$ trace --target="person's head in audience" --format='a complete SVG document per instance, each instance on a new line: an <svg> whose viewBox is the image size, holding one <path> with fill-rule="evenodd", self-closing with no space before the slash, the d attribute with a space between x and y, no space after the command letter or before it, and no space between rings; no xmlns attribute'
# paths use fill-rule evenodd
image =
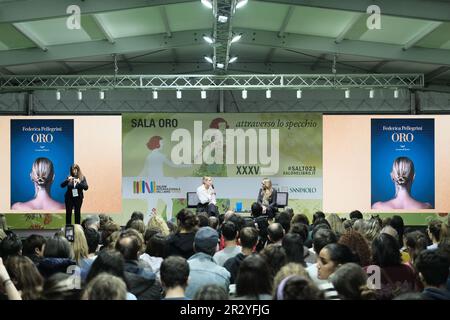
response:
<svg viewBox="0 0 450 320"><path fill-rule="evenodd" d="M351 220L355 219L359 220L357 219L363 219L363 215L359 210L355 210L351 212L350 211L349 217Z"/></svg>
<svg viewBox="0 0 450 320"><path fill-rule="evenodd" d="M109 216L105 214L99 214L99 231L103 231L104 230L104 226L109 222L113 222L113 219Z"/></svg>
<svg viewBox="0 0 450 320"><path fill-rule="evenodd" d="M176 233L178 229L178 225L174 222L169 220L166 222L169 229L169 233L172 234Z"/></svg>
<svg viewBox="0 0 450 320"><path fill-rule="evenodd" d="M318 227L322 227L326 226L327 228L331 229L331 226L329 222L324 218L317 218L313 224L313 229Z"/></svg>
<svg viewBox="0 0 450 320"><path fill-rule="evenodd" d="M443 222L439 220L433 220L429 222L427 230L428 235L433 244L436 244L446 237L447 233L447 227L444 222Z"/></svg>
<svg viewBox="0 0 450 320"><path fill-rule="evenodd" d="M216 217L212 216L208 218L209 222L209 226L214 229L217 230L219 225L219 219Z"/></svg>
<svg viewBox="0 0 450 320"><path fill-rule="evenodd" d="M371 242L380 234L381 226L378 220L373 218L372 218L368 220L364 220L363 228L362 233L365 238L370 242Z"/></svg>
<svg viewBox="0 0 450 320"><path fill-rule="evenodd" d="M295 275L291 275L282 280L276 289L276 293L275 300L321 300L325 299L324 293L308 278L303 276Z"/></svg>
<svg viewBox="0 0 450 320"><path fill-rule="evenodd" d="M314 213L313 216L312 224L316 224L314 223L319 219L325 219L325 215L322 211L318 211Z"/></svg>
<svg viewBox="0 0 450 320"><path fill-rule="evenodd" d="M152 236L154 236L156 234L160 233L162 234L158 228L152 227L148 227L145 232L144 235L144 243L147 245L149 242Z"/></svg>
<svg viewBox="0 0 450 320"><path fill-rule="evenodd" d="M150 228L159 230L159 232L166 236L168 236L170 234L170 230L168 224L160 215L156 214L155 214L150 217L150 218L147 225L147 229L151 229Z"/></svg>
<svg viewBox="0 0 450 320"><path fill-rule="evenodd" d="M88 253L91 254L95 254L98 248L100 241L100 235L97 231L97 230L92 228L88 228L84 230L84 232L88 248Z"/></svg>
<svg viewBox="0 0 450 320"><path fill-rule="evenodd" d="M390 235L396 239L398 241L399 239L397 231L391 226L389 225L381 229L380 234L383 233L389 234ZM399 244L399 248L401 246L400 242Z"/></svg>
<svg viewBox="0 0 450 320"><path fill-rule="evenodd" d="M161 264L160 271L161 283L165 290L166 294L166 298L184 297L184 291L188 285L188 281L190 270L189 265L185 258L178 256L171 256L163 260Z"/></svg>
<svg viewBox="0 0 450 320"><path fill-rule="evenodd" d="M404 245L406 248L410 257L412 264L415 260L422 251L426 250L428 244L428 240L426 236L423 232L417 230L405 234L404 239Z"/></svg>
<svg viewBox="0 0 450 320"><path fill-rule="evenodd" d="M282 242L282 246L285 250L288 262L298 263L302 265L306 265L304 259L304 250L302 237L296 233L287 233L283 238Z"/></svg>
<svg viewBox="0 0 450 320"><path fill-rule="evenodd" d="M97 276L88 283L85 288L82 296L82 300L127 300L127 288L125 282L121 278L114 276L110 274L102 273Z"/></svg>
<svg viewBox="0 0 450 320"><path fill-rule="evenodd" d="M17 235L11 232L7 234L7 235L2 241L0 245L0 253L4 261L6 261L9 256L21 255L22 253L22 242Z"/></svg>
<svg viewBox="0 0 450 320"><path fill-rule="evenodd" d="M177 216L178 232L183 233L188 233L195 232L198 225L198 219L196 215L191 211L187 209L183 209L178 212Z"/></svg>
<svg viewBox="0 0 450 320"><path fill-rule="evenodd" d="M144 221L143 221L139 219L135 219L137 220L133 220L130 224L130 229L133 229L137 231L143 236L145 232L145 228L146 229Z"/></svg>
<svg viewBox="0 0 450 320"><path fill-rule="evenodd" d="M398 242L395 238L390 235L385 233L382 233L372 241L372 263L382 268L387 267L397 266L401 264L401 255L399 246Z"/></svg>
<svg viewBox="0 0 450 320"><path fill-rule="evenodd" d="M252 227L246 227L242 229L241 229L239 233L239 238L240 244L242 247L243 254L246 251L250 253L252 252L258 241L258 232L256 228Z"/></svg>
<svg viewBox="0 0 450 320"><path fill-rule="evenodd" d="M285 232L281 224L277 223L273 223L271 224L270 224L267 230L268 232L268 238L271 243L276 243L281 244L281 242L284 236Z"/></svg>
<svg viewBox="0 0 450 320"><path fill-rule="evenodd" d="M85 237L84 231L81 225L75 224L74 227L74 240L71 244L73 249L74 254L74 258L79 264L82 259L84 259L88 257L88 246L87 241Z"/></svg>
<svg viewBox="0 0 450 320"><path fill-rule="evenodd" d="M224 218L223 222L225 222L229 220L230 217L231 219L231 217L236 215L236 214L233 210L229 210L224 214Z"/></svg>
<svg viewBox="0 0 450 320"><path fill-rule="evenodd" d="M86 279L86 283L88 283L97 276L102 273L107 273L119 277L125 281L124 260L123 256L118 252L114 250L102 250L94 261L87 275Z"/></svg>
<svg viewBox="0 0 450 320"><path fill-rule="evenodd" d="M275 222L280 224L283 228L285 233L286 233L289 231L291 222L291 218L290 214L286 211L281 211L283 212L279 212L275 217Z"/></svg>
<svg viewBox="0 0 450 320"><path fill-rule="evenodd" d="M239 215L233 214L235 215L231 215L229 219L225 221L228 221L233 222L235 224L238 231L238 232L243 228L245 227L245 221L243 217Z"/></svg>
<svg viewBox="0 0 450 320"><path fill-rule="evenodd" d="M296 214L292 217L291 221L291 225L297 223L301 223L307 225L305 226L309 226L309 221L308 217L304 214Z"/></svg>
<svg viewBox="0 0 450 320"><path fill-rule="evenodd" d="M329 279L338 293L341 299L348 300L364 300L375 299L375 293L367 287L367 280L368 278L366 273L361 267L361 266L355 263L346 263L341 266L332 274L331 274Z"/></svg>
<svg viewBox="0 0 450 320"><path fill-rule="evenodd" d="M353 230L349 230L340 236L338 243L345 245L351 249L358 259L358 264L363 267L367 266L371 264L371 251L369 246L367 242L363 236L358 232Z"/></svg>
<svg viewBox="0 0 450 320"><path fill-rule="evenodd" d="M313 233L313 249L316 254L319 254L323 247L324 247L329 244L333 243L337 243L338 240L335 234L332 230L324 228L322 228Z"/></svg>
<svg viewBox="0 0 450 320"><path fill-rule="evenodd" d="M95 217L96 216L92 216L87 218L86 218L81 222L81 226L82 226L84 230L88 228L93 228L91 229L99 230L99 218Z"/></svg>
<svg viewBox="0 0 450 320"><path fill-rule="evenodd" d="M251 216L255 218L256 218L262 215L263 214L263 210L262 205L256 202L253 202L251 206Z"/></svg>
<svg viewBox="0 0 450 320"><path fill-rule="evenodd" d="M119 239L121 232L122 231L115 231L107 237L104 243L104 249L115 249L116 244L118 239Z"/></svg>
<svg viewBox="0 0 450 320"><path fill-rule="evenodd" d="M243 297L245 296L258 299L259 295L265 294L270 295L272 291L272 282L273 276L264 258L258 254L247 256L241 263L236 280L236 297Z"/></svg>
<svg viewBox="0 0 450 320"><path fill-rule="evenodd" d="M352 227L354 230L359 232L364 235L364 228L366 221L363 219L359 219L355 220L351 220L353 221Z"/></svg>
<svg viewBox="0 0 450 320"><path fill-rule="evenodd" d="M449 261L447 257L439 250L425 250L420 253L415 263L415 267L419 273L419 276L423 283L425 288L430 287L441 289L445 289L449 276Z"/></svg>
<svg viewBox="0 0 450 320"><path fill-rule="evenodd" d="M266 262L268 265L271 272L271 277L274 277L281 268L288 263L288 261L285 249L282 246L270 244L270 245L266 246L260 253L262 257L266 260Z"/></svg>
<svg viewBox="0 0 450 320"><path fill-rule="evenodd" d="M345 230L341 219L337 214L333 213L331 215L330 213L326 219L330 225L332 231L333 230L337 236L340 236Z"/></svg>
<svg viewBox="0 0 450 320"><path fill-rule="evenodd" d="M131 215L130 220L139 220L143 221L144 219L144 214L142 212L138 211L134 211Z"/></svg>
<svg viewBox="0 0 450 320"><path fill-rule="evenodd" d="M127 229L121 233L119 238L116 243L115 249L120 252L123 256L125 260L136 261L139 259L139 255L143 247L143 239L141 235L137 231L133 229Z"/></svg>
<svg viewBox="0 0 450 320"><path fill-rule="evenodd" d="M290 228L289 233L296 233L300 235L304 244L307 240L309 231L308 232L308 227L306 224L297 222L298 223L292 223Z"/></svg>
<svg viewBox="0 0 450 320"><path fill-rule="evenodd" d="M42 296L44 300L79 300L80 296L80 290L74 287L74 282L73 275L65 273L55 273L45 280L43 290L43 294Z"/></svg>
<svg viewBox="0 0 450 320"><path fill-rule="evenodd" d="M206 285L197 290L197 291L193 299L194 300L228 300L229 298L228 294L223 287L218 285L210 284L211 285Z"/></svg>
<svg viewBox="0 0 450 320"><path fill-rule="evenodd" d="M342 265L349 262L355 262L356 258L350 249L346 246L341 244L336 243L332 243L327 245L321 250L319 254L317 266L318 274L318 278L322 280L327 280L332 273L333 273Z"/></svg>
<svg viewBox="0 0 450 320"><path fill-rule="evenodd" d="M113 221L109 221L105 223L102 229L101 238L101 243L102 245L106 245L107 243L107 238L112 234L115 232L120 231L120 226L114 222Z"/></svg>
<svg viewBox="0 0 450 320"><path fill-rule="evenodd" d="M221 229L221 233L223 236L226 243L228 242L229 243L235 244L238 236L238 231L235 224L233 222L229 221L223 223Z"/></svg>
<svg viewBox="0 0 450 320"><path fill-rule="evenodd" d="M343 222L343 226L345 231L352 230L353 228L353 220L344 220Z"/></svg>
<svg viewBox="0 0 450 320"><path fill-rule="evenodd" d="M74 259L74 254L73 249L69 242L66 238L62 237L54 237L47 240L44 250L44 257L49 258L59 258Z"/></svg>
<svg viewBox="0 0 450 320"><path fill-rule="evenodd" d="M208 214L206 213L200 213L197 215L198 221L198 226L199 228L209 226L209 221Z"/></svg>
<svg viewBox="0 0 450 320"><path fill-rule="evenodd" d="M40 235L33 234L28 237L23 241L23 245L22 254L29 257L43 257L44 255L44 249L46 241L44 237Z"/></svg>
<svg viewBox="0 0 450 320"><path fill-rule="evenodd" d="M216 251L218 243L219 236L217 231L209 227L201 227L196 233L194 239L194 251L197 253L203 253L208 255L213 256Z"/></svg>
<svg viewBox="0 0 450 320"><path fill-rule="evenodd" d="M390 226L394 228L396 231L398 235L398 238L400 246L404 245L403 244L404 226L404 222L401 216L397 215L394 215L391 220L390 222Z"/></svg>
<svg viewBox="0 0 450 320"><path fill-rule="evenodd" d="M42 292L43 282L43 278L34 264L28 257L24 256L11 256L6 260L5 266L11 279L16 287L20 292L23 300L34 300L39 299Z"/></svg>
<svg viewBox="0 0 450 320"><path fill-rule="evenodd" d="M167 237L165 236L161 233L157 233L152 236L148 242L146 246L146 253L151 256L154 257L158 257L165 258L166 256L165 250L167 243Z"/></svg>
<svg viewBox="0 0 450 320"><path fill-rule="evenodd" d="M274 282L272 296L273 294L274 299L276 299L276 291L278 287L282 280L290 276L295 275L302 276L308 279L310 279L308 272L306 270L303 265L296 263L290 262L292 263L288 263L281 268L277 273L274 278Z"/></svg>

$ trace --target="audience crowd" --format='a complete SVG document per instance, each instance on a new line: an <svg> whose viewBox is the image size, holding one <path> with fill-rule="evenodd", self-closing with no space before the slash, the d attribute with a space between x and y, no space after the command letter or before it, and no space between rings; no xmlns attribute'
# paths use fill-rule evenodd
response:
<svg viewBox="0 0 450 320"><path fill-rule="evenodd" d="M49 239L34 233L23 240L7 227L3 216L0 231L0 300L161 300L223 300L227 299L246 300L410 300L450 300L450 279L449 274L450 242L448 221L431 220L426 229L406 227L400 215L382 220L377 215L365 219L360 211L352 211L346 219L336 214L314 213L311 223L306 215L288 209L278 213L272 218L264 214L260 204L254 202L250 217L229 211L215 218L183 208L176 216L177 224L166 222L161 216L153 215L145 225L143 212L134 212L126 225L121 227L109 216L103 215L87 217L80 225L74 225L73 241L66 240L64 228Z"/></svg>

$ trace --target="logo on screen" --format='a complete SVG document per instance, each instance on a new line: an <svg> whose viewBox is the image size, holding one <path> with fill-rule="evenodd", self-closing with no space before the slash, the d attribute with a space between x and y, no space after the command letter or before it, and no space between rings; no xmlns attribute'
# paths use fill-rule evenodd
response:
<svg viewBox="0 0 450 320"><path fill-rule="evenodd" d="M157 189L157 186L155 181L151 181L147 182L142 180L138 181L134 181L133 184L133 193L137 194L142 193L155 193Z"/></svg>

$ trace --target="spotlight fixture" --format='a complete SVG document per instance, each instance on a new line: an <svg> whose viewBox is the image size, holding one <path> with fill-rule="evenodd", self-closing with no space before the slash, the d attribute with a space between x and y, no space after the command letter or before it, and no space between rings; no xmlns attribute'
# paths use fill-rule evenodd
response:
<svg viewBox="0 0 450 320"><path fill-rule="evenodd" d="M153 99L156 99L154 100L158 99L158 92L159 91L155 90L153 92Z"/></svg>
<svg viewBox="0 0 450 320"><path fill-rule="evenodd" d="M78 91L77 94L78 100L80 100L81 101L83 97L82 91Z"/></svg>
<svg viewBox="0 0 450 320"><path fill-rule="evenodd" d="M369 98L371 99L375 98L374 97L375 92L374 89L370 89L369 94Z"/></svg>
<svg viewBox="0 0 450 320"><path fill-rule="evenodd" d="M301 99L302 97L302 90L297 90L296 94L297 98L297 99Z"/></svg>
<svg viewBox="0 0 450 320"><path fill-rule="evenodd" d="M56 100L59 101L61 100L61 93L58 89L56 92Z"/></svg>
<svg viewBox="0 0 450 320"><path fill-rule="evenodd" d="M272 90L268 89L266 91L266 98L269 99L271 98L271 91Z"/></svg>
<svg viewBox="0 0 450 320"><path fill-rule="evenodd" d="M217 63L216 66L217 68L222 69L224 68L224 64L222 63Z"/></svg>
<svg viewBox="0 0 450 320"><path fill-rule="evenodd" d="M396 89L394 91L394 97L396 100L399 96L399 91L400 90Z"/></svg>
<svg viewBox="0 0 450 320"><path fill-rule="evenodd" d="M204 59L209 63L213 64L214 62L213 63L213 58L209 57L210 56L205 56Z"/></svg>
<svg viewBox="0 0 450 320"><path fill-rule="evenodd" d="M242 99L247 99L247 91L245 88L242 92Z"/></svg>
<svg viewBox="0 0 450 320"><path fill-rule="evenodd" d="M233 63L237 61L238 57L237 56L233 56L235 57L232 57L229 59L229 63Z"/></svg>
<svg viewBox="0 0 450 320"><path fill-rule="evenodd" d="M207 95L205 90L202 90L201 93L201 99L206 99L206 97Z"/></svg>
<svg viewBox="0 0 450 320"><path fill-rule="evenodd" d="M222 23L226 23L228 21L228 17L224 15L219 15L217 19L218 19L218 22Z"/></svg>
<svg viewBox="0 0 450 320"><path fill-rule="evenodd" d="M239 0L236 5L236 8L239 9L245 6L248 2L248 0Z"/></svg>
<svg viewBox="0 0 450 320"><path fill-rule="evenodd" d="M105 93L102 89L100 92L99 90L99 96L100 100L104 100L105 98Z"/></svg>
<svg viewBox="0 0 450 320"><path fill-rule="evenodd" d="M238 42L242 37L242 34L237 34L233 36L231 42L232 43Z"/></svg>
<svg viewBox="0 0 450 320"><path fill-rule="evenodd" d="M348 99L350 98L350 91L351 90L347 89L345 91L345 98Z"/></svg>
<svg viewBox="0 0 450 320"><path fill-rule="evenodd" d="M176 97L177 99L181 99L182 98L182 94L181 90L178 89L176 93Z"/></svg>
<svg viewBox="0 0 450 320"><path fill-rule="evenodd" d="M203 38L205 41L206 42L209 44L213 44L215 42L213 37L212 37L208 35L204 35Z"/></svg>
<svg viewBox="0 0 450 320"><path fill-rule="evenodd" d="M201 0L201 3L206 7L210 9L214 8L213 7L212 1L210 0Z"/></svg>

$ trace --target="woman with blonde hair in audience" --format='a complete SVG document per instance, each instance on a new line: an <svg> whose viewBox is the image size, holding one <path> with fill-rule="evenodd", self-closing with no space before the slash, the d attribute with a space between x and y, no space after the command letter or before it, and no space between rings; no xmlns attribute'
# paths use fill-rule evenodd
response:
<svg viewBox="0 0 450 320"><path fill-rule="evenodd" d="M130 223L130 228L135 230L139 232L142 236L145 234L146 228L145 223L141 220L135 220Z"/></svg>
<svg viewBox="0 0 450 320"><path fill-rule="evenodd" d="M74 224L74 240L71 244L73 249L74 257L74 258L78 266L83 261L81 260L88 258L89 252L86 238L82 226L78 224Z"/></svg>
<svg viewBox="0 0 450 320"><path fill-rule="evenodd" d="M381 227L377 219L372 218L372 219L364 221L362 232L363 235L369 243L373 243L371 242L380 234L381 228Z"/></svg>
<svg viewBox="0 0 450 320"><path fill-rule="evenodd" d="M157 214L153 214L155 215L152 215L149 221L148 220L147 228L154 228L159 230L159 233L164 234L162 235L167 236L171 233L170 232L169 228L166 222L162 217Z"/></svg>
<svg viewBox="0 0 450 320"><path fill-rule="evenodd" d="M306 270L301 264L292 262L283 266L277 273L274 278L273 292L273 296L275 300L277 289L283 279L288 278L286 277L296 275L298 276L302 276L308 279L310 279L308 272Z"/></svg>
<svg viewBox="0 0 450 320"><path fill-rule="evenodd" d="M345 227L344 229L343 223L341 219L336 213L332 213L331 215L330 213L326 219L329 223L332 231L336 232L335 233L338 237L344 233L345 231Z"/></svg>

